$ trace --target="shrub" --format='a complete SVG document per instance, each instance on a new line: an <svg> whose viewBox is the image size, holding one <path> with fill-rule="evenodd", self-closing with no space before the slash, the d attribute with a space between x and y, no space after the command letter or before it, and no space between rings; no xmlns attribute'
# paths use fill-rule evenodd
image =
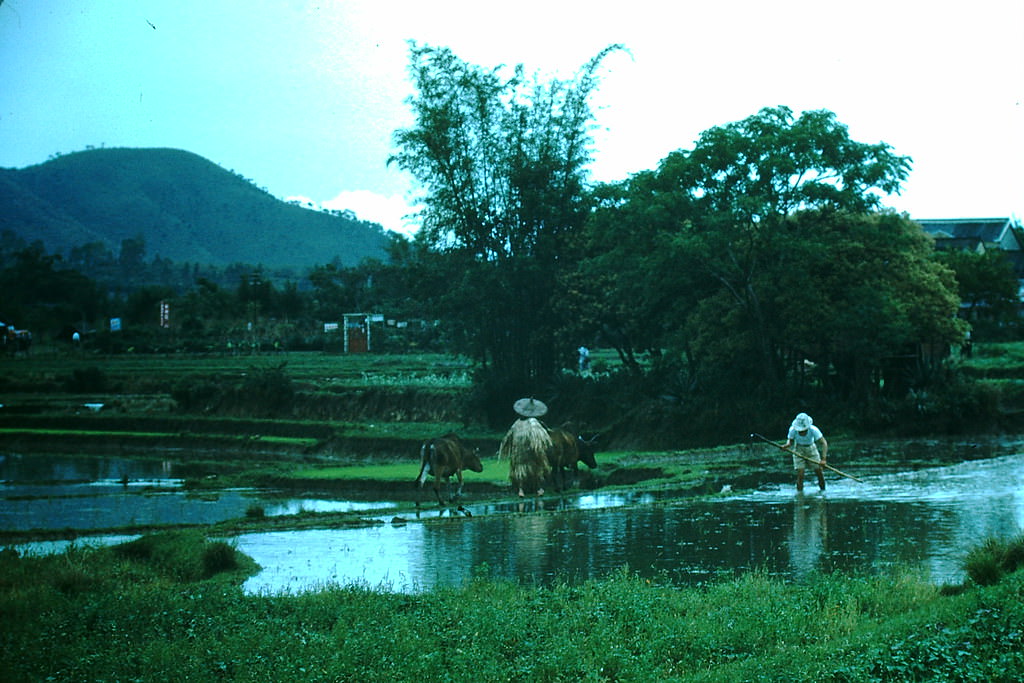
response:
<svg viewBox="0 0 1024 683"><path fill-rule="evenodd" d="M181 581L192 581L208 578L218 573L237 569L239 565L235 549L227 543L220 541L209 542L201 533L193 531L150 534L114 547L114 551L118 556L148 565L167 577Z"/></svg>
<svg viewBox="0 0 1024 683"><path fill-rule="evenodd" d="M246 510L245 514L247 518L254 519L261 519L265 517L265 510L262 506L255 504L249 506Z"/></svg>
<svg viewBox="0 0 1024 683"><path fill-rule="evenodd" d="M180 381L172 388L171 395L183 412L218 413L272 418L292 415L294 411L296 391L291 379L284 371L284 363L279 366L267 368L252 368L240 379L214 378L191 376Z"/></svg>
<svg viewBox="0 0 1024 683"><path fill-rule="evenodd" d="M202 552L202 561L204 576L208 578L220 573L234 570L238 568L238 563L235 548L223 541L208 542Z"/></svg>
<svg viewBox="0 0 1024 683"><path fill-rule="evenodd" d="M964 568L970 580L981 586L989 586L997 584L1004 576L1024 567L1024 534L1020 534L1014 540L1006 541L995 538L989 538L969 552L964 563Z"/></svg>
<svg viewBox="0 0 1024 683"><path fill-rule="evenodd" d="M73 370L72 375L65 380L65 384L66 388L69 393L90 393L103 392L107 389L108 383L106 373L98 367L94 366L84 368L77 368Z"/></svg>
<svg viewBox="0 0 1024 683"><path fill-rule="evenodd" d="M968 554L964 563L964 568L970 580L979 585L984 586L996 585L1002 577L1000 543L995 539L988 539L985 543L971 550Z"/></svg>
<svg viewBox="0 0 1024 683"><path fill-rule="evenodd" d="M51 579L55 588L65 595L72 596L84 593L94 588L99 582L98 578L79 562L71 561L72 553L64 555L66 561L54 570Z"/></svg>
<svg viewBox="0 0 1024 683"><path fill-rule="evenodd" d="M260 369L252 368L238 388L236 394L236 402L239 407L253 414L268 417L281 416L290 414L294 407L295 389L291 379L284 371L284 364L276 367Z"/></svg>
<svg viewBox="0 0 1024 683"><path fill-rule="evenodd" d="M193 377L187 377L175 384L171 391L171 396L183 412L209 412L218 408L223 399L223 388L221 382L207 378Z"/></svg>
<svg viewBox="0 0 1024 683"><path fill-rule="evenodd" d="M1024 569L1024 532L1009 543L1004 557L1004 566L1009 574L1020 569Z"/></svg>

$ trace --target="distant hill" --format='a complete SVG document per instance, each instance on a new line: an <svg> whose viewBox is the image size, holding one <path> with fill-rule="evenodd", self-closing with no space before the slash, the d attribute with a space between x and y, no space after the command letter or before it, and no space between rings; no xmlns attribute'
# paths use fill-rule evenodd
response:
<svg viewBox="0 0 1024 683"><path fill-rule="evenodd" d="M342 215L310 210L279 200L245 179L193 153L170 149L95 149L65 155L25 169L0 169L0 233L10 231L29 242L41 240L48 252L66 255L71 248L99 241L117 254L123 240L144 237L147 258L160 257L174 261L223 266L239 263L300 270L338 260L344 266L354 266L367 257L385 259L386 234L381 226Z"/></svg>

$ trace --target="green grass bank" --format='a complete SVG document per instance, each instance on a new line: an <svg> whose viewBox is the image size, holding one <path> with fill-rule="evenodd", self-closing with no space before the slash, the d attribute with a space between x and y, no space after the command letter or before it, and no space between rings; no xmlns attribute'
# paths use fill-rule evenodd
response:
<svg viewBox="0 0 1024 683"><path fill-rule="evenodd" d="M880 576L819 575L798 586L754 573L690 589L636 577L626 568L601 579L542 588L491 579L482 565L466 585L418 594L394 594L377 587L324 587L319 591L285 596L246 596L239 583L254 567L232 548L193 532L148 536L119 547L71 550L53 557L19 557L10 549L0 554L0 637L5 681L416 681L1016 681L1024 672L1024 574L1010 557L1023 558L1024 538L1008 543L989 542L974 552L973 563L1000 567L981 584L973 579L961 586L938 588L916 573L896 570Z"/></svg>

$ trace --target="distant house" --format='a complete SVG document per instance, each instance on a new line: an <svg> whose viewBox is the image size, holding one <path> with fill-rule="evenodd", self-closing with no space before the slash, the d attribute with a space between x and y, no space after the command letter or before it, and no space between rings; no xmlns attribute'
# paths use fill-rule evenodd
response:
<svg viewBox="0 0 1024 683"><path fill-rule="evenodd" d="M934 238L937 249L963 249L983 253L992 249L1008 252L1024 252L1024 245L1018 233L1019 229L1012 218L970 218L968 219L937 219L917 220L924 230Z"/></svg>
<svg viewBox="0 0 1024 683"><path fill-rule="evenodd" d="M980 254L993 250L1002 252L1011 264L1020 283L1019 296L1024 302L1024 240L1021 227L1013 218L994 218L940 219L917 220L924 230L934 238L936 249L943 250L959 249L973 251Z"/></svg>
<svg viewBox="0 0 1024 683"><path fill-rule="evenodd" d="M1012 218L973 218L969 219L949 219L917 220L924 230L934 238L936 249L943 250L962 249L982 254L992 251L1002 253L1012 266L1018 281L1018 298L1024 314L1024 239L1021 226ZM977 307L977 303L972 304L962 303L961 307L968 311L967 316Z"/></svg>

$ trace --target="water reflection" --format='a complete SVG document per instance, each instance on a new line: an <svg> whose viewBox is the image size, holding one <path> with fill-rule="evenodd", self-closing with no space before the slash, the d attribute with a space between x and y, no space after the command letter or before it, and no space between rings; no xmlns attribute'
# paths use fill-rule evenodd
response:
<svg viewBox="0 0 1024 683"><path fill-rule="evenodd" d="M246 489L213 491L200 493L180 491L150 490L140 484L137 492L128 487L95 482L90 484L59 487L59 495L47 487L32 486L0 487L0 529L17 531L74 529L84 531L122 527L181 523L210 524L245 516L252 508L260 508L266 516L296 515L305 512L355 512L393 508L397 505L392 502L342 501L307 498L282 498L279 494ZM10 488L16 488L16 495L11 493Z"/></svg>
<svg viewBox="0 0 1024 683"><path fill-rule="evenodd" d="M920 567L938 584L963 580L962 561L967 551L987 535L1004 537L1016 533L1024 520L1024 456L1018 455L911 473L866 478L864 483L832 481L827 492L796 496L790 487L774 487L732 496L695 501L659 500L624 508L558 509L549 501L513 503L507 514L467 517L432 517L421 523L365 529L241 536L239 545L266 569L245 584L253 592L295 591L327 581L344 584L355 582L406 592L466 582L481 567L493 575L542 583L604 576L624 566L645 576L662 576L679 583L690 584L755 569L801 581L814 572L847 571L878 571L897 564ZM345 551L328 553L325 562L318 561L319 549L340 547ZM265 547L290 548L288 555ZM317 548L313 554L299 548Z"/></svg>
<svg viewBox="0 0 1024 683"><path fill-rule="evenodd" d="M385 501L368 502L364 501L316 499L310 498L279 500L267 497L264 501L264 515L269 516L283 516L300 514L304 512L311 513L333 513L356 512L391 509L397 507L397 503Z"/></svg>
<svg viewBox="0 0 1024 683"><path fill-rule="evenodd" d="M964 553L988 535L1007 537L1024 527L1024 455L1013 455L940 468L864 477L864 484L844 479L830 480L827 492L795 495L790 484L700 500L682 499L677 491L596 492L493 503L465 501L465 509L425 509L406 523L391 523L393 503L279 498L265 492L231 490L200 496L165 489L176 473L170 468L130 470L140 479L162 485L159 491L119 483L127 462L42 465L3 463L6 482L0 489L0 529L91 528L176 521L213 522L244 515L249 506L260 505L268 515L347 510L367 511L382 523L372 528L247 534L237 538L240 547L265 569L245 584L250 592L296 591L328 583L362 583L407 592L464 583L477 571L518 580L545 583L601 577L624 566L645 576L661 576L680 583L694 583L754 568L800 581L816 571L851 570L876 571L896 563L922 567L936 583L961 581ZM36 499L24 493L34 486L57 486L64 493Z"/></svg>
<svg viewBox="0 0 1024 683"><path fill-rule="evenodd" d="M30 482L70 483L107 482L118 484L125 482L154 482L181 481L176 464L168 460L140 460L121 458L64 457L47 455L39 457L14 454L0 454L0 480L8 484L22 484Z"/></svg>
<svg viewBox="0 0 1024 683"><path fill-rule="evenodd" d="M184 523L209 524L243 516L253 507L261 508L267 516L293 515L303 512L355 512L396 507L392 501L356 501L282 497L278 493L238 489L199 493L182 490L184 481L173 461L57 456L24 456L0 453L0 529L17 531L74 529L85 531L126 526Z"/></svg>
<svg viewBox="0 0 1024 683"><path fill-rule="evenodd" d="M808 499L801 495L797 495L792 504L793 513L792 524L787 541L789 553L789 563L794 575L798 579L802 579L818 569L819 561L826 546L828 534L827 503L825 497L817 496Z"/></svg>
<svg viewBox="0 0 1024 683"><path fill-rule="evenodd" d="M77 548L93 548L120 544L137 539L140 535L103 535L78 538L71 540L55 540L23 543L12 546L22 555L30 555L37 556L61 553L73 546Z"/></svg>

